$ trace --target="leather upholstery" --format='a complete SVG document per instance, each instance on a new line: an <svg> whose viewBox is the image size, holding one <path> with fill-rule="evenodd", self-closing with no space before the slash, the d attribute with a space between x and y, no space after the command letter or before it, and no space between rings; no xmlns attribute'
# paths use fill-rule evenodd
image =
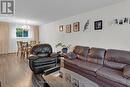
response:
<svg viewBox="0 0 130 87"><path fill-rule="evenodd" d="M112 69L104 67L102 68L96 72L97 74L98 75L113 81L126 85L126 77L125 79L122 75L122 72L117 70Z"/></svg>
<svg viewBox="0 0 130 87"><path fill-rule="evenodd" d="M75 71L80 74L86 77L88 76L93 77L95 77L95 81L102 81L100 82L105 83L110 85L108 87L130 87L130 55L130 51L117 50L111 49L106 50L101 48L94 48L94 47L89 50L89 48L87 51L84 50L82 49L86 47L80 46L76 46L73 52L79 57L73 60L65 59L64 64L64 66L70 69L71 70ZM82 55L85 53L86 51L86 56ZM102 87L106 87L108 86L100 86ZM85 58L85 56L86 57L86 61ZM83 58L80 58L81 57Z"/></svg>
<svg viewBox="0 0 130 87"><path fill-rule="evenodd" d="M53 53L52 52L52 47L48 44L38 44L40 45L36 45L33 47L31 53L32 51L32 56L29 57L29 65L32 71L36 74L45 74L45 72L49 72L49 73L55 70L59 69L60 68L56 66L59 65L57 63L58 59L57 61L58 57L58 55ZM51 71L48 71L49 70Z"/></svg>
<svg viewBox="0 0 130 87"><path fill-rule="evenodd" d="M63 61L67 63L75 66L78 67L79 64L86 64L86 62L84 61L82 61L78 59L71 60L67 59L63 59L65 60Z"/></svg>
<svg viewBox="0 0 130 87"><path fill-rule="evenodd" d="M128 64L130 64L130 51L116 50L112 49L108 49L105 56L105 60L111 61L119 63Z"/></svg>
<svg viewBox="0 0 130 87"><path fill-rule="evenodd" d="M107 67L119 70L123 70L123 68L127 65L125 64L116 62L106 61L105 59L104 63L106 67L107 65Z"/></svg>
<svg viewBox="0 0 130 87"><path fill-rule="evenodd" d="M77 57L77 55L73 52L69 52L71 53L67 53L67 54L63 56L70 59L76 59Z"/></svg>
<svg viewBox="0 0 130 87"><path fill-rule="evenodd" d="M128 78L126 82L128 87L130 87L130 77L129 80Z"/></svg>
<svg viewBox="0 0 130 87"><path fill-rule="evenodd" d="M78 64L79 68L83 70L84 71L90 71L94 73L95 73L95 74L89 73L90 74L91 74L95 76L96 76L96 75L96 71L102 67L101 65L87 62L88 63L80 64L82 63Z"/></svg>
<svg viewBox="0 0 130 87"><path fill-rule="evenodd" d="M125 66L123 72L123 76L126 78L130 78L130 65L126 65L128 66Z"/></svg>
<svg viewBox="0 0 130 87"><path fill-rule="evenodd" d="M103 64L105 52L105 49L99 48L91 48L89 52L89 58L87 58L87 61L93 63L99 64Z"/></svg>
<svg viewBox="0 0 130 87"><path fill-rule="evenodd" d="M105 49L100 48L96 48L92 47L90 50L89 55L89 57L94 58L103 59L105 54Z"/></svg>
<svg viewBox="0 0 130 87"><path fill-rule="evenodd" d="M32 48L31 53L31 54L36 55L40 57L43 57L50 56L50 55L52 52L52 47L48 44L38 44L40 45L36 45Z"/></svg>
<svg viewBox="0 0 130 87"><path fill-rule="evenodd" d="M81 46L75 46L74 50L72 51L77 55L77 59L78 58L81 60L85 60L85 62L88 55L89 47Z"/></svg>

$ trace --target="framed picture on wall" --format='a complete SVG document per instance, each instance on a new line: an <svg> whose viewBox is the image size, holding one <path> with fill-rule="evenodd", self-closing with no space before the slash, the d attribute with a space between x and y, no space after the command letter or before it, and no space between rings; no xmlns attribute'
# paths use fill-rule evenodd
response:
<svg viewBox="0 0 130 87"><path fill-rule="evenodd" d="M80 22L75 22L73 25L73 30L74 32L78 32L80 27Z"/></svg>
<svg viewBox="0 0 130 87"><path fill-rule="evenodd" d="M59 27L59 31L62 32L63 32L63 25L60 25Z"/></svg>
<svg viewBox="0 0 130 87"><path fill-rule="evenodd" d="M98 20L100 21L96 21L94 22L94 26L95 30L102 30L102 20Z"/></svg>
<svg viewBox="0 0 130 87"><path fill-rule="evenodd" d="M71 24L67 24L69 25L66 25L66 33L71 33Z"/></svg>

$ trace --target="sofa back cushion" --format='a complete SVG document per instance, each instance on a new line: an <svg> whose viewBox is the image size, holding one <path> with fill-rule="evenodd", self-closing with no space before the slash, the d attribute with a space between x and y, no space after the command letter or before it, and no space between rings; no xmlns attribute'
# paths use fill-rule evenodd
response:
<svg viewBox="0 0 130 87"><path fill-rule="evenodd" d="M77 56L78 59L86 61L87 55L88 57L89 47L81 46L75 46L74 50L73 51Z"/></svg>
<svg viewBox="0 0 130 87"><path fill-rule="evenodd" d="M87 59L88 62L96 63L97 64L101 64L102 65L104 60L105 50L106 49L98 48L94 48L94 47L90 49L88 58Z"/></svg>
<svg viewBox="0 0 130 87"><path fill-rule="evenodd" d="M108 67L120 70L122 70L126 65L130 64L130 51L116 50L112 49L108 49L106 53L105 58L104 65Z"/></svg>

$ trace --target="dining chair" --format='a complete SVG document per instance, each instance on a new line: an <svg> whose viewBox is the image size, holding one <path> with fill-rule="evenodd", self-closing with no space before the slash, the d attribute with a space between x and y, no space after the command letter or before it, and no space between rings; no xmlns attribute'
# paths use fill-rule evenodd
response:
<svg viewBox="0 0 130 87"><path fill-rule="evenodd" d="M22 41L17 41L17 57L20 53L21 56L22 48Z"/></svg>
<svg viewBox="0 0 130 87"><path fill-rule="evenodd" d="M36 44L40 44L40 41L36 41Z"/></svg>
<svg viewBox="0 0 130 87"><path fill-rule="evenodd" d="M37 41L30 41L30 45L32 46L36 45Z"/></svg>
<svg viewBox="0 0 130 87"><path fill-rule="evenodd" d="M28 42L22 42L22 53L21 57L24 58L28 57Z"/></svg>

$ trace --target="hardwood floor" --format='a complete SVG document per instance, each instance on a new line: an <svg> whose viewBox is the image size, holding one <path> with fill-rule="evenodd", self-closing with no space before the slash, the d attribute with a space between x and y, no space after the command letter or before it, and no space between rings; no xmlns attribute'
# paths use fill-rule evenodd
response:
<svg viewBox="0 0 130 87"><path fill-rule="evenodd" d="M32 79L33 77L32 73L28 65L28 64L27 60L26 62L17 57L16 54L10 54L6 55L0 55L0 75L1 87L37 87L33 85L36 85L34 84Z"/></svg>

